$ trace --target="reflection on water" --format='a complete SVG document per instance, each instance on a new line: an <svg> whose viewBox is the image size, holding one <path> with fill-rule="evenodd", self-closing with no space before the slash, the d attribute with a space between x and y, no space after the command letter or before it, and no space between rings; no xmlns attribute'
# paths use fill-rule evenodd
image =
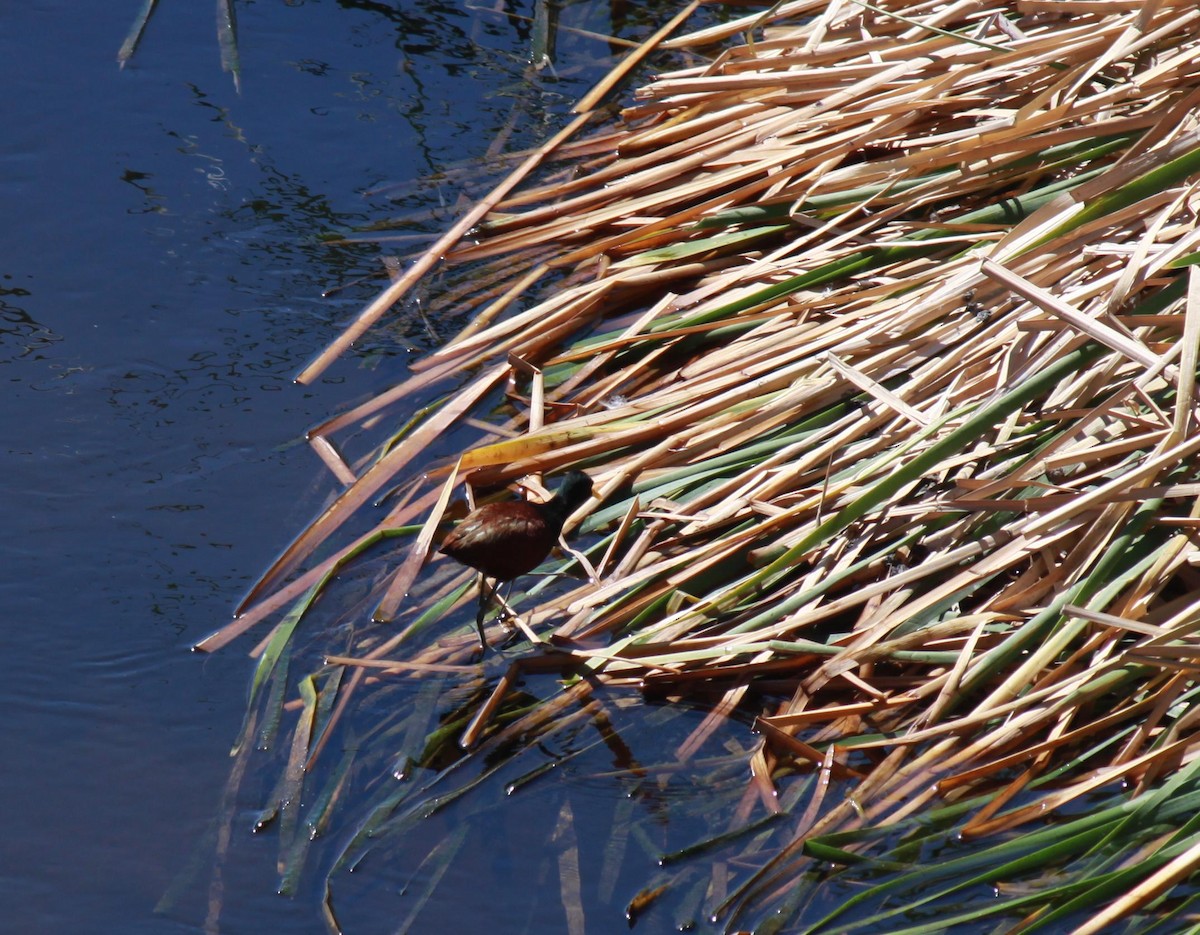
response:
<svg viewBox="0 0 1200 935"><path fill-rule="evenodd" d="M29 296L28 290L17 288L0 288L0 363L11 363L22 360L38 360L55 344L62 338L44 325L34 320L27 311L18 304L22 298Z"/></svg>

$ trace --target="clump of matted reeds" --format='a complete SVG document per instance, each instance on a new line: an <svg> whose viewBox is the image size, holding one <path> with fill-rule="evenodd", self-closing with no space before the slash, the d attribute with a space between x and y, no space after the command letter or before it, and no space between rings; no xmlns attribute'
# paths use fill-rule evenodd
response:
<svg viewBox="0 0 1200 935"><path fill-rule="evenodd" d="M820 923L820 931L942 931L992 916L1085 933L1145 910L1173 931L1192 910L1191 892L1178 888L1200 861L1196 657L1200 439L1195 393L1200 291L1187 277L1197 259L1200 161L1200 9L1182 2L829 2L795 2L667 44L681 50L728 49L643 87L619 126L564 144L578 175L501 193L476 211L477 242L456 246L448 261L480 264L479 322L422 362L396 389L320 427L313 442L348 487L256 588L240 621L201 644L211 650L301 597L263 645L265 686L320 584L382 536L412 536L406 559L370 605L376 618L404 623L393 635L366 630L305 681L286 800L297 801L305 773L366 675L474 678L470 620L451 635L430 628L467 594L467 572L414 591L453 488L465 479L480 488L576 466L595 476L603 500L576 517L598 578L551 598L517 601L536 649L485 692L474 688L440 737L487 754L533 743L603 686L715 699L715 712L733 711L753 688L779 699L763 717L742 802L700 901L729 926L793 926L820 904L815 871L832 863L868 885ZM408 824L429 802L467 791L442 774L384 797L338 865ZM427 407L359 470L342 463L329 441L338 432L413 401ZM519 673L542 667L583 675L502 725L492 719ZM481 437L454 465L414 479L406 475L432 441L465 424ZM346 519L397 484L405 493L370 532L338 545ZM445 248L442 243L372 306L346 338L362 333ZM955 902L981 882L1000 888L987 904ZM952 841L982 841L962 856L928 858ZM685 760L704 744L710 722L676 751ZM518 413L494 416L503 389ZM754 810L793 819L760 827ZM333 769L329 789L340 789L349 764Z"/></svg>

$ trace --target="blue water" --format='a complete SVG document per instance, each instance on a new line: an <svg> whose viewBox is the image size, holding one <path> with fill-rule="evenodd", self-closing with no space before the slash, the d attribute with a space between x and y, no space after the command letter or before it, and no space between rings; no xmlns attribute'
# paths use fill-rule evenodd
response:
<svg viewBox="0 0 1200 935"><path fill-rule="evenodd" d="M0 771L0 896L6 932L52 933L197 931L203 924L208 882L163 915L153 909L201 846L230 772L229 749L243 717L250 666L244 642L210 658L188 652L189 645L225 621L245 589L330 495L335 485L300 440L307 427L391 380L435 339L408 312L309 388L291 379L379 287L353 283L378 271L379 246L324 246L316 236L403 214L415 240L383 250L412 251L451 221L462 190L453 182L425 181L444 168L479 159L520 100L538 117L524 141L544 135L599 71L608 47L575 49L583 68L554 77L527 74L528 35L516 24L451 3L366 4L319 2L238 4L241 93L221 67L212 4L162 0L137 54L122 71L115 56L141 4L43 2L8 4L0 14L0 63L4 92L0 161L0 373L3 377L4 574L0 578L7 673L0 684L5 762ZM237 826L240 839L222 869L225 931L319 932L311 899L280 899L271 844ZM398 201L362 192L397 184Z"/></svg>

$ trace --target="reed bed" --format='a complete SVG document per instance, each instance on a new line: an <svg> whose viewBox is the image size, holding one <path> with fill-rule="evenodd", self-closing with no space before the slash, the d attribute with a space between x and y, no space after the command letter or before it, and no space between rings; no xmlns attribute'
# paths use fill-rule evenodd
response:
<svg viewBox="0 0 1200 935"><path fill-rule="evenodd" d="M281 710L299 712L281 801L294 801L349 708L392 683L435 677L465 687L436 735L416 729L426 751L462 745L467 763L523 748L626 695L703 701L713 713L673 754L692 761L730 714L753 707L758 732L746 738L730 821L687 855L691 886L667 864L649 891L679 889L728 930L925 932L1000 921L1007 929L1180 931L1195 920L1200 750L1197 346L1200 339L1200 229L1200 8L1180 1L795 0L696 32L653 41L693 64L651 79L612 124L583 102L579 115L383 294L301 379L312 379L437 264L474 264L480 290L460 297L473 321L391 390L319 426L311 442L346 488L260 581L235 622L200 644L211 651L286 610L264 640L246 737ZM429 557L456 487L484 493L570 468L589 471L601 495L570 521L583 555L551 563L579 576L558 591L539 584L515 598L525 651L481 670L469 618L449 611L470 601L470 574ZM297 687L282 668L321 586L382 539L401 542L393 569L353 610L373 617ZM405 829L433 803L471 791L457 764L379 798L334 868ZM404 424L359 464L344 461L336 444L390 417ZM565 675L559 687L521 709L506 708L518 678L541 670ZM426 464L425 451L453 430L478 439L452 463ZM819 896L832 867L855 895L831 911ZM324 809L336 802L349 766L329 766ZM414 731L413 711L395 712L379 731ZM965 899L986 884L997 898Z"/></svg>

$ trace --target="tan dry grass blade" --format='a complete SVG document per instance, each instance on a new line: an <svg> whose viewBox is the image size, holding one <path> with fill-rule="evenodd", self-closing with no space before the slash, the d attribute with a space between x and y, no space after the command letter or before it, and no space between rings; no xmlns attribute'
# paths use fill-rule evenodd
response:
<svg viewBox="0 0 1200 935"><path fill-rule="evenodd" d="M393 619L400 604L407 595L421 569L425 564L435 539L438 526L441 522L452 493L457 484L461 467L461 458L451 471L443 486L436 503L431 511L404 561L395 574L386 592L373 614L374 622L388 622Z"/></svg>
<svg viewBox="0 0 1200 935"><path fill-rule="evenodd" d="M615 86L652 51L658 46L696 11L700 5L700 0L691 0L691 2L622 61L618 67L605 79L579 101L573 110L577 113L588 113L600 104L612 91Z"/></svg>
<svg viewBox="0 0 1200 935"><path fill-rule="evenodd" d="M397 473L423 452L426 447L505 376L506 368L496 366L434 414L405 439L371 466L351 487L338 497L288 548L251 591L238 609L239 614L255 602L264 591L288 574L303 561L352 514L366 504L392 482Z"/></svg>
<svg viewBox="0 0 1200 935"><path fill-rule="evenodd" d="M493 209L497 203L562 142L574 135L591 117L589 112L578 117L526 160L511 174L428 249L422 257L364 310L350 327L297 376L297 382L308 383L317 378L340 354L360 337L409 291L414 284L437 264L445 252L458 243L465 234Z"/></svg>
<svg viewBox="0 0 1200 935"><path fill-rule="evenodd" d="M1130 892L1115 901L1103 911L1072 931L1072 935L1093 935L1113 923L1125 918L1172 888L1175 884L1188 878L1200 863L1200 843L1196 843L1175 858Z"/></svg>

